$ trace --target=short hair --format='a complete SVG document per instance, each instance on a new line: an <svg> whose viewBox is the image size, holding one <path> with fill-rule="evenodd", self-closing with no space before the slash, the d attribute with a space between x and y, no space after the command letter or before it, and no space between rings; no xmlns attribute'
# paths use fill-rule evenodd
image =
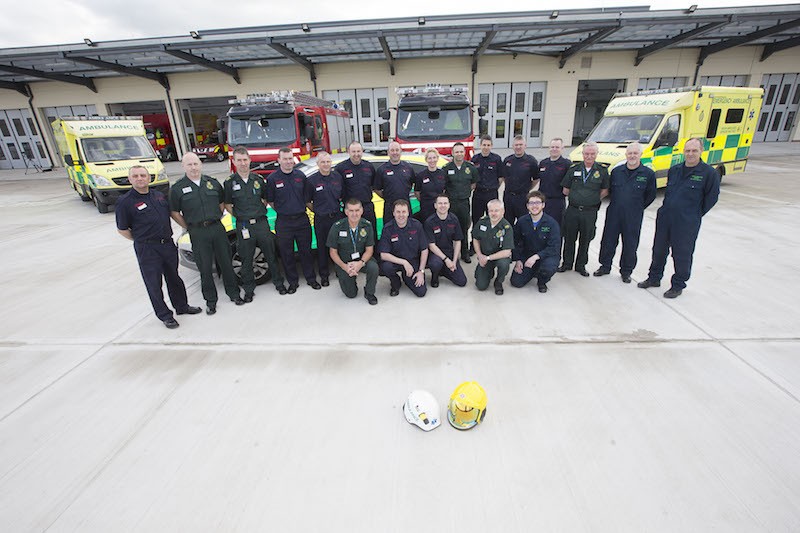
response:
<svg viewBox="0 0 800 533"><path fill-rule="evenodd" d="M520 141L525 141L525 139L523 135L516 135L513 140L515 141L522 140Z"/></svg>
<svg viewBox="0 0 800 533"><path fill-rule="evenodd" d="M439 198L445 198L449 201L450 199L449 194L448 196L447 192L444 191L439 193L436 196L435 201L438 201Z"/></svg>
<svg viewBox="0 0 800 533"><path fill-rule="evenodd" d="M316 156L318 160L320 156L326 155L330 156L331 155L329 152L322 150L318 152L317 152Z"/></svg>
<svg viewBox="0 0 800 533"><path fill-rule="evenodd" d="M350 206L359 206L363 207L363 204L358 198L352 197L345 202L345 207Z"/></svg>
<svg viewBox="0 0 800 533"><path fill-rule="evenodd" d="M454 149L458 146L464 147L464 144L461 142L458 142L454 143L451 149Z"/></svg>
<svg viewBox="0 0 800 533"><path fill-rule="evenodd" d="M705 149L705 145L704 140L698 137L693 137L689 139L684 143L684 147L686 146L685 145L692 141L697 141L695 142L699 143L701 152Z"/></svg>
<svg viewBox="0 0 800 533"><path fill-rule="evenodd" d="M541 191L537 190L528 193L527 198L529 200L532 198L537 198L541 200L544 204L546 201L546 197Z"/></svg>
<svg viewBox="0 0 800 533"><path fill-rule="evenodd" d="M132 174L132 171L135 169L139 168L144 169L149 175L149 172L146 167L145 167L142 165L134 165L129 168L128 174L129 178Z"/></svg>
<svg viewBox="0 0 800 533"><path fill-rule="evenodd" d="M392 205L393 205L393 212L399 206L404 206L410 210L410 205L408 200L404 199L399 199L395 201L394 201Z"/></svg>
<svg viewBox="0 0 800 533"><path fill-rule="evenodd" d="M425 157L431 153L435 153L437 156L441 156L440 155L439 151L435 148L431 148L433 147L426 149Z"/></svg>
<svg viewBox="0 0 800 533"><path fill-rule="evenodd" d="M502 208L504 208L504 202L498 199L493 199L488 202L487 203L487 210L489 205L497 205Z"/></svg>
<svg viewBox="0 0 800 533"><path fill-rule="evenodd" d="M489 141L490 143L493 142L491 136L487 134L485 134L480 136L480 141Z"/></svg>
<svg viewBox="0 0 800 533"><path fill-rule="evenodd" d="M403 148L397 140L393 140L388 143L387 148L391 146L392 144L396 144L400 147Z"/></svg>
<svg viewBox="0 0 800 533"><path fill-rule="evenodd" d="M237 146L233 149L233 156L238 155L236 154L243 155L249 157L249 153L246 147L241 145Z"/></svg>
<svg viewBox="0 0 800 533"><path fill-rule="evenodd" d="M292 149L288 147L281 147L278 151L280 156L281 153L287 153L292 154Z"/></svg>
<svg viewBox="0 0 800 533"><path fill-rule="evenodd" d="M362 147L363 150L363 146L360 141L354 140L348 146L348 150L355 145L358 145Z"/></svg>
<svg viewBox="0 0 800 533"><path fill-rule="evenodd" d="M638 141L633 141L626 147L626 151L632 147L638 147L640 154L643 150L641 143Z"/></svg>
<svg viewBox="0 0 800 533"><path fill-rule="evenodd" d="M599 147L597 143L593 141L589 141L584 144L584 145L582 149L582 152L586 150L586 148L592 148L592 147L599 151Z"/></svg>
<svg viewBox="0 0 800 533"><path fill-rule="evenodd" d="M558 141L562 143L563 144L564 142L562 138L558 137L555 137L551 139L551 142L556 141Z"/></svg>

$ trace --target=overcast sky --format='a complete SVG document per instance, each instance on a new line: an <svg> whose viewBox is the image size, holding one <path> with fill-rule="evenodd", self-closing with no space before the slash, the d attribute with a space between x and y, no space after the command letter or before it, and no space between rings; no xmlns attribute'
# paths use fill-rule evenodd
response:
<svg viewBox="0 0 800 533"><path fill-rule="evenodd" d="M442 2L440 8L429 0L403 0L399 2L366 2L357 10L346 8L347 2L307 0L301 4L307 7L302 13L298 8L300 2L278 2L274 0L236 0L230 3L218 0L194 0L190 2L171 2L167 0L134 0L126 2L103 0L1 0L3 16L0 20L0 48L79 43L86 37L96 41L186 35L191 30L284 24L319 21L333 21L452 14L452 6L459 6L463 13L512 12L524 5L529 9L547 9L544 4L531 4L515 0L465 0ZM737 6L764 6L797 2L777 0L663 0L650 2L639 0L561 0L550 5L562 9L638 6L648 5L657 10L685 8L695 2L702 8ZM403 12L386 8L403 5Z"/></svg>

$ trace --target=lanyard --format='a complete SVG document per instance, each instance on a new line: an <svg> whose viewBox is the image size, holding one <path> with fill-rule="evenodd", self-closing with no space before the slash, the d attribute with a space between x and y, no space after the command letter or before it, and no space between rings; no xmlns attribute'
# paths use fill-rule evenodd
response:
<svg viewBox="0 0 800 533"><path fill-rule="evenodd" d="M583 170L583 183L585 184L591 172L591 168L587 170L584 165Z"/></svg>
<svg viewBox="0 0 800 533"><path fill-rule="evenodd" d="M358 227L354 228L356 229L352 229L348 228L348 233L350 237L351 241L353 245L353 252L358 252L356 244L357 240L357 235Z"/></svg>

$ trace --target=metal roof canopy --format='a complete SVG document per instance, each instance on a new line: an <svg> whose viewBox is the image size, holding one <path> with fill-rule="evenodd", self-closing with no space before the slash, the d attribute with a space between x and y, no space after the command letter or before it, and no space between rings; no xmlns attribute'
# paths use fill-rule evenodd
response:
<svg viewBox="0 0 800 533"><path fill-rule="evenodd" d="M391 76L400 58L471 56L473 74L477 72L480 56L524 53L553 57L561 69L576 54L589 51L637 50L634 67L653 54L669 48L700 48L698 66L714 53L741 45L763 45L760 61L779 51L800 45L800 4L773 6L669 10L651 11L648 6L393 18L201 30L182 36L96 42L87 39L79 44L0 49L0 89L15 90L29 97L29 82L45 79L77 84L96 92L93 78L127 75L141 77L158 83L169 90L168 73L218 70L240 83L240 68L298 64L307 70L316 89L316 64L360 60L385 60Z"/></svg>

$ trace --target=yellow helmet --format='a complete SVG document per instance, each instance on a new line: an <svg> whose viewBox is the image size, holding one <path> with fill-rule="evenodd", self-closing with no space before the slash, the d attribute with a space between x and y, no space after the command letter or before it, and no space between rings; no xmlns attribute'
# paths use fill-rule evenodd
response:
<svg viewBox="0 0 800 533"><path fill-rule="evenodd" d="M461 430L467 430L482 422L485 417L486 412L487 398L485 391L477 382L462 382L452 393L448 407L448 421L455 428Z"/></svg>

